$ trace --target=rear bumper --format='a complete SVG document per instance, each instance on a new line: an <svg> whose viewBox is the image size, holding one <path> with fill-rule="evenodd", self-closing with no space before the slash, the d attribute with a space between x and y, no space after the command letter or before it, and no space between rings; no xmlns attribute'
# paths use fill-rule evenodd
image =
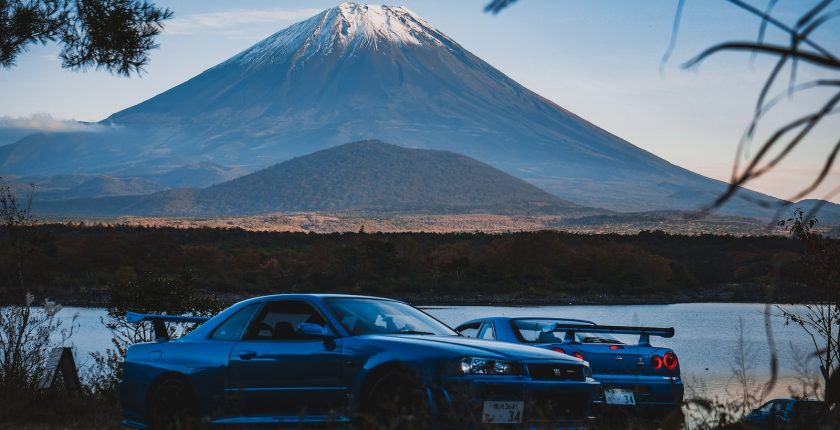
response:
<svg viewBox="0 0 840 430"><path fill-rule="evenodd" d="M612 409L621 409L639 415L655 418L663 417L676 408L680 407L683 401L684 393L684 387L680 377L621 375L605 375L597 374L593 377L601 382L603 390L614 388L634 391L636 406L621 406L604 404L599 410Z"/></svg>
<svg viewBox="0 0 840 430"><path fill-rule="evenodd" d="M591 379L587 381L536 381L524 378L490 377L455 378L445 381L442 385L429 388L430 399L436 414L445 427L458 428L483 428L488 425L482 422L484 401L524 401L524 407L521 426L543 426L550 423L557 428L587 428L594 403L601 401L600 383Z"/></svg>

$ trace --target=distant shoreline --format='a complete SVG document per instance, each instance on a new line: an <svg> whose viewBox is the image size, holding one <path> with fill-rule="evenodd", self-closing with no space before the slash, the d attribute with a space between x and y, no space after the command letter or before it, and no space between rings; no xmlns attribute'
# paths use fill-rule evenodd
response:
<svg viewBox="0 0 840 430"><path fill-rule="evenodd" d="M463 296L445 295L430 296L425 294L410 295L400 294L380 296L407 302L415 306L426 307L479 306L518 307L557 306L618 306L641 305L662 305L700 303L734 303L745 304L804 303L808 301L786 297L775 297L768 301L768 296L740 294L734 290L722 290L691 294L681 293L656 297L650 296L605 295L573 296L569 295L544 297L500 294ZM82 298L49 298L62 306L89 308L105 308L106 298L102 296ZM219 294L217 296L226 306L257 295ZM352 294L377 296L376 293L357 292ZM268 292L264 294L279 294L283 292ZM36 302L44 299L40 297ZM306 293L306 291L294 293Z"/></svg>

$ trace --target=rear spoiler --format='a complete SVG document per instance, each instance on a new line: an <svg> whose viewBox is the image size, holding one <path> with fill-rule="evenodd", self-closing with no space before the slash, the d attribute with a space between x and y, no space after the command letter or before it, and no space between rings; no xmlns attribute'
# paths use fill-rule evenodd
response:
<svg viewBox="0 0 840 430"><path fill-rule="evenodd" d="M155 336L155 340L164 340L169 339L169 334L164 323L167 322L190 323L203 323L210 319L210 317L196 316L169 315L153 314L143 314L130 311L126 313L126 320L130 323L140 323L146 321L151 321L153 325Z"/></svg>
<svg viewBox="0 0 840 430"><path fill-rule="evenodd" d="M634 334L641 335L638 344L641 346L650 346L650 336L656 336L666 338L670 338L674 336L675 332L673 327L664 328L656 327L620 326L594 325L553 323L541 329L544 332L566 332L564 342L576 342L575 334L578 332L595 333L630 334Z"/></svg>

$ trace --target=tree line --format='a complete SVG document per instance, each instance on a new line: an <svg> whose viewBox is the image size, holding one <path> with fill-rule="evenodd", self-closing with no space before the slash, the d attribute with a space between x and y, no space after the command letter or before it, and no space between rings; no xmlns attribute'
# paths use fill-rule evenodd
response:
<svg viewBox="0 0 840 430"><path fill-rule="evenodd" d="M474 233L349 233L319 234L264 232L214 228L191 229L65 224L27 226L40 244L21 262L12 241L0 241L0 290L5 303L17 301L19 293L9 297L19 283L15 273L27 272L27 289L40 297L50 297L68 304L107 296L109 288L155 276L166 276L186 280L199 289L235 296L285 292L336 292L403 296L408 295L469 297L478 294L501 294L539 297L587 295L644 295L691 294L727 287L745 298L763 298L769 284L780 297L797 293L802 269L798 263L801 244L785 236L680 235L648 230L634 235L606 234L584 234L549 231L496 234Z"/></svg>

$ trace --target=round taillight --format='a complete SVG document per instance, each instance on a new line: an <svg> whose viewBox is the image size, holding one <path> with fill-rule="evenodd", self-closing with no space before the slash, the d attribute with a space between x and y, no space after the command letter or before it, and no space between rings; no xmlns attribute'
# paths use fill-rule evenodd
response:
<svg viewBox="0 0 840 430"><path fill-rule="evenodd" d="M575 351L571 352L565 352L567 351L562 348L558 347L554 346L556 347L550 347L550 350L560 353L572 356L579 359L584 360L585 360L585 358L583 354L579 352Z"/></svg>
<svg viewBox="0 0 840 430"><path fill-rule="evenodd" d="M678 360L676 355L672 352L668 352L664 354L663 360L664 366L669 370L675 370L678 365Z"/></svg>
<svg viewBox="0 0 840 430"><path fill-rule="evenodd" d="M663 366L663 361L661 357L655 355L651 357L651 366L654 370L658 370L662 368Z"/></svg>

